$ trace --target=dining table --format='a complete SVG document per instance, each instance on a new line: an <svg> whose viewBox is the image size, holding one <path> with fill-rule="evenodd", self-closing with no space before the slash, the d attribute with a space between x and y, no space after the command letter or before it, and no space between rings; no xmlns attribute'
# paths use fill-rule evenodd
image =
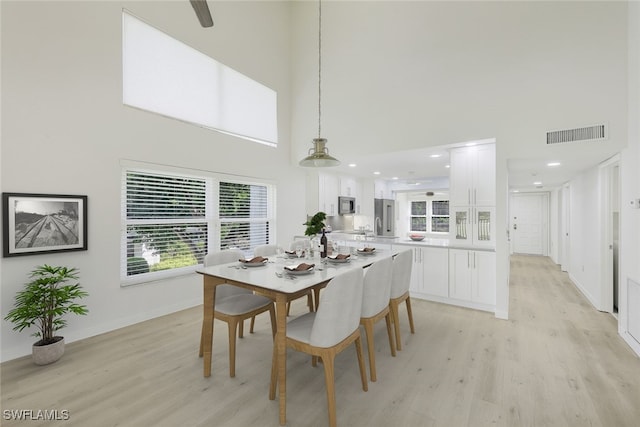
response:
<svg viewBox="0 0 640 427"><path fill-rule="evenodd" d="M273 351L277 356L277 386L279 402L279 417L281 426L286 424L286 347L287 303L305 295L311 288L318 297L320 289L326 286L331 279L342 273L354 268L365 268L377 260L393 255L389 250L375 250L370 253L355 251L348 257L347 261L335 262L330 259L287 258L286 256L270 257L267 262L254 266L249 266L245 263L237 262L201 268L196 271L203 275L203 326L202 331L204 377L209 377L211 373L216 285L230 284L251 290L274 300L276 308L276 332ZM291 274L285 267L291 267L300 263L314 264L313 269L307 273ZM275 399L275 390L270 387L269 396L271 400Z"/></svg>

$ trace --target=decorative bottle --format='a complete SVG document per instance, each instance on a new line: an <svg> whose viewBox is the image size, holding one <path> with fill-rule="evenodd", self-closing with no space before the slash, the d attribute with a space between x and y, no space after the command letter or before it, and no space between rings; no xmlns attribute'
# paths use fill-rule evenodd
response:
<svg viewBox="0 0 640 427"><path fill-rule="evenodd" d="M325 258L327 256L328 242L327 238L325 234L325 230L323 228L321 239L320 237L321 250L320 254L321 258Z"/></svg>

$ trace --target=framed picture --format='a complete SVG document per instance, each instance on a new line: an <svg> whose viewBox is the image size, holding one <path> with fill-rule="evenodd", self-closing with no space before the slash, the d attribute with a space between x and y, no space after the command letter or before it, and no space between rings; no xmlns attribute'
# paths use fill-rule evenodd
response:
<svg viewBox="0 0 640 427"><path fill-rule="evenodd" d="M14 193L2 193L3 213L3 257L69 251L87 250L87 196Z"/></svg>

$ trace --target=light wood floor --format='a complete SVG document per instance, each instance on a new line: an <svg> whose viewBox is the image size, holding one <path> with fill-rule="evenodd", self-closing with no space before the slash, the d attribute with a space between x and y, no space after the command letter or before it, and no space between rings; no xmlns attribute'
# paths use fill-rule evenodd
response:
<svg viewBox="0 0 640 427"><path fill-rule="evenodd" d="M337 419L340 426L605 426L637 426L640 419L640 361L617 334L615 318L595 310L548 258L516 256L511 259L510 321L496 320L492 314L413 299L416 335L410 336L404 309L401 313L404 348L395 359L390 356L384 321L376 326L377 383L370 383L366 394L361 388L354 349L343 352L336 359ZM51 425L62 426L278 426L278 403L268 400L269 371L272 351L268 316L258 317L255 334L238 341L237 378L228 378L226 324L216 322L212 377L202 377L202 361L198 354L202 308L194 308L71 344L61 360L47 367L36 367L28 357L1 364L1 409L46 409L69 410L69 420L48 423L0 420L3 426ZM312 369L309 357L289 351L287 419L289 426L327 426L324 377L321 365ZM304 302L295 301L291 312L304 312Z"/></svg>

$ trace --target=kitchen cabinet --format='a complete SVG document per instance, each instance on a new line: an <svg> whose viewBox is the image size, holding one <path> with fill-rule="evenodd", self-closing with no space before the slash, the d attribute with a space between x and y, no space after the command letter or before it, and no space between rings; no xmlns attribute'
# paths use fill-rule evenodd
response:
<svg viewBox="0 0 640 427"><path fill-rule="evenodd" d="M339 178L335 175L315 172L307 174L306 191L306 209L308 215L312 215L319 211L325 212L329 216L338 215Z"/></svg>
<svg viewBox="0 0 640 427"><path fill-rule="evenodd" d="M376 180L374 183L375 194L375 198L380 199L394 199L392 192L392 191L389 187L385 181L380 180Z"/></svg>
<svg viewBox="0 0 640 427"><path fill-rule="evenodd" d="M340 176L340 191L339 196L351 197L355 198L356 203L355 208L355 214L361 214L361 201L362 185L356 178L348 176Z"/></svg>
<svg viewBox="0 0 640 427"><path fill-rule="evenodd" d="M467 243L472 246L483 247L495 247L495 233L496 229L495 222L495 207L457 206L450 207L450 231L451 239L458 243Z"/></svg>
<svg viewBox="0 0 640 427"><path fill-rule="evenodd" d="M449 296L450 298L470 303L471 307L483 309L494 309L496 298L496 261L495 252L489 251L482 251L459 249L449 249Z"/></svg>
<svg viewBox="0 0 640 427"><path fill-rule="evenodd" d="M450 153L450 204L456 206L495 206L495 168L496 164L495 155L495 144L482 144L476 146L452 149Z"/></svg>
<svg viewBox="0 0 640 427"><path fill-rule="evenodd" d="M434 299L430 297L441 297L446 298L449 296L448 265L448 249L444 248L422 247L415 246L410 249L413 251L413 260L410 289L413 295L419 298ZM396 245L394 249L406 250L409 246Z"/></svg>

